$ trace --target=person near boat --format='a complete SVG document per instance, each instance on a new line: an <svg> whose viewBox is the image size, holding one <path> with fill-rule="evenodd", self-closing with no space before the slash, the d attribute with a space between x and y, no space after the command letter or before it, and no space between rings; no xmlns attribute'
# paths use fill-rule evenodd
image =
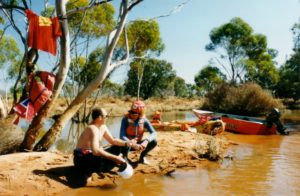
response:
<svg viewBox="0 0 300 196"><path fill-rule="evenodd" d="M123 157L119 156L121 147L132 145L128 142L113 137L108 129L106 125L106 120L108 117L106 110L102 108L96 108L92 110L92 121L84 130L81 134L77 143L76 149L74 151L74 157L73 161L76 168L85 175L86 179L91 176L92 173L97 172L108 172L115 167L119 168L119 171L124 171L128 167L127 163ZM107 148L103 148L99 143L104 139L113 145Z"/></svg>
<svg viewBox="0 0 300 196"><path fill-rule="evenodd" d="M191 122L183 123L181 125L181 130L183 131L187 131L191 129L191 128L195 128L196 129L198 133L202 133L210 135L216 135L222 133L225 129L225 125L220 118L213 116L210 114L209 114L203 113L205 114L197 115L198 119L199 120Z"/></svg>
<svg viewBox="0 0 300 196"><path fill-rule="evenodd" d="M122 148L122 153L125 158L130 162L132 162L128 158L128 154L130 150L141 151L138 163L149 164L149 161L145 158L150 151L154 149L157 144L157 140L156 139L157 135L156 131L153 127L150 122L145 115L145 106L144 102L138 100L133 102L129 111L124 116L122 119L120 131L120 137L122 140L129 141L133 147L127 146ZM150 133L148 137L143 138L145 131L147 131Z"/></svg>
<svg viewBox="0 0 300 196"><path fill-rule="evenodd" d="M161 124L162 122L161 111L157 110L157 112L156 110L152 117L152 120L149 122L153 123L156 123Z"/></svg>

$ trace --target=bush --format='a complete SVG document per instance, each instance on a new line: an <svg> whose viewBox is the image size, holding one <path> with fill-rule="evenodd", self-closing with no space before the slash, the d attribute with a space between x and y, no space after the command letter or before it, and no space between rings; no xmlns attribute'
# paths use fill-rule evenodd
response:
<svg viewBox="0 0 300 196"><path fill-rule="evenodd" d="M242 115L253 116L264 115L269 112L272 108L277 107L281 107L283 106L268 93L262 89L259 85L252 83L247 83L242 85L236 86L229 85L224 83L216 87L215 90L207 94L204 102L203 109L226 113Z"/></svg>

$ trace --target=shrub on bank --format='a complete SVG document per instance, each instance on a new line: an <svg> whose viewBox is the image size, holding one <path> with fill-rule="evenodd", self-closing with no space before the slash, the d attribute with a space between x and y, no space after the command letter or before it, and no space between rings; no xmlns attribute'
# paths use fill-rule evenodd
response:
<svg viewBox="0 0 300 196"><path fill-rule="evenodd" d="M272 108L277 107L282 107L282 105L276 100L266 91L262 89L259 85L252 83L248 83L236 86L230 85L225 83L218 86L211 92L207 94L203 105L203 109L210 110L217 112L228 113L242 115L253 116L264 115L269 112Z"/></svg>

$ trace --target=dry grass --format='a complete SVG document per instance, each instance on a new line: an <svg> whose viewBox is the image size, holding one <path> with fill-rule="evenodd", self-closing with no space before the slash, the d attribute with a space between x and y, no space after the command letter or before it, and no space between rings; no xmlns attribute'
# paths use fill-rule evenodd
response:
<svg viewBox="0 0 300 196"><path fill-rule="evenodd" d="M272 108L277 107L281 108L284 106L280 102L275 99L267 92L263 90L260 86L256 84L248 83L249 84L244 84L236 87L231 85L225 84L219 86L212 92L207 95L203 108L215 111L235 114L253 116L260 115L264 115L272 109Z"/></svg>
<svg viewBox="0 0 300 196"><path fill-rule="evenodd" d="M180 98L171 97L167 98L151 98L144 101L146 105L146 114L152 114L156 111L159 110L164 112L169 111L185 111L201 107L203 103L203 99L192 99ZM131 105L135 98L125 97L120 99L109 97L105 98L97 99L95 106L100 107L104 107L106 110L111 111L111 116L121 116L125 114L129 110ZM56 100L56 104L51 112L52 115L57 114L61 114L67 107L66 102L62 99L57 101ZM94 101L88 99L87 104L88 111L93 105Z"/></svg>

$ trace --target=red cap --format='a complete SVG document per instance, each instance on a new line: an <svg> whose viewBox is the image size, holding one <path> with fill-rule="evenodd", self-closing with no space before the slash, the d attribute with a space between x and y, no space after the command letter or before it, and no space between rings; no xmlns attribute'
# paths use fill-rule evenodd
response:
<svg viewBox="0 0 300 196"><path fill-rule="evenodd" d="M145 104L141 101L135 101L132 103L131 110L131 111L137 113L141 113L141 111L145 108Z"/></svg>

